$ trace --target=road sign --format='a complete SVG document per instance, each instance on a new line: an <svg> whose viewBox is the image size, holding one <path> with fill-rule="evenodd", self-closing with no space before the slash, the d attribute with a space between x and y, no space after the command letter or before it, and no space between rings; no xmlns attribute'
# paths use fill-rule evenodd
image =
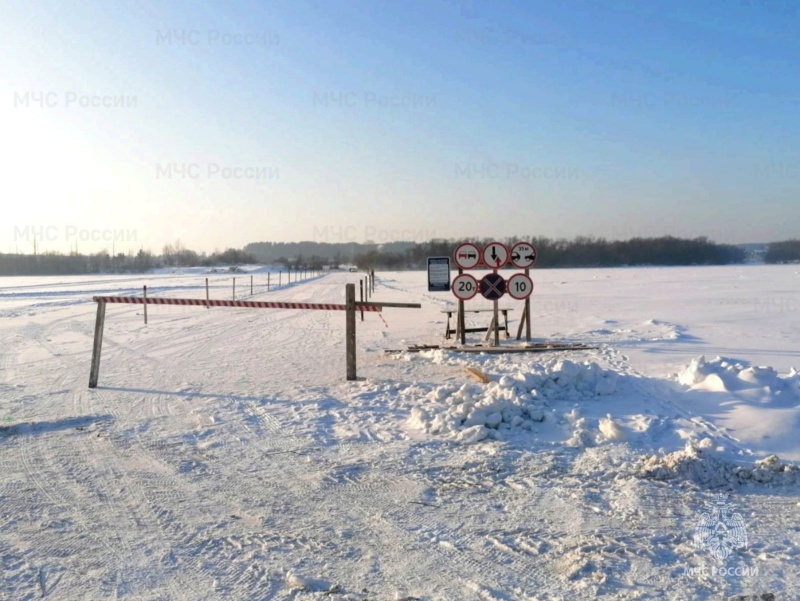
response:
<svg viewBox="0 0 800 601"><path fill-rule="evenodd" d="M509 256L509 251L508 247L501 243L497 242L492 242L485 247L482 255L483 261L490 269L499 269L507 264Z"/></svg>
<svg viewBox="0 0 800 601"><path fill-rule="evenodd" d="M530 267L535 263L537 256L536 249L532 244L525 242L519 242L514 244L511 250L511 262L516 268L526 269Z"/></svg>
<svg viewBox="0 0 800 601"><path fill-rule="evenodd" d="M455 262L457 266L463 269L474 269L480 263L481 255L481 251L475 244L469 243L463 243L457 247L455 254Z"/></svg>
<svg viewBox="0 0 800 601"><path fill-rule="evenodd" d="M498 274L490 273L483 277L480 283L480 292L487 300L497 300L503 296L506 291L506 282L502 276Z"/></svg>
<svg viewBox="0 0 800 601"><path fill-rule="evenodd" d="M428 291L433 292L446 292L450 290L450 261L449 257L430 257L428 260Z"/></svg>
<svg viewBox="0 0 800 601"><path fill-rule="evenodd" d="M527 275L518 273L509 278L507 285L507 290L510 296L518 300L523 300L529 297L533 290L534 286L533 282Z"/></svg>
<svg viewBox="0 0 800 601"><path fill-rule="evenodd" d="M460 274L453 279L452 290L454 295L461 300L465 301L473 298L477 293L479 288L477 280L472 275L466 274Z"/></svg>

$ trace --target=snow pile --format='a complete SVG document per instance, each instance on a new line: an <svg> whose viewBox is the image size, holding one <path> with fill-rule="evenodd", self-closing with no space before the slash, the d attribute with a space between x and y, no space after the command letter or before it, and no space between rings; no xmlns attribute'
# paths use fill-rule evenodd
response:
<svg viewBox="0 0 800 601"><path fill-rule="evenodd" d="M754 463L752 467L746 467L728 462L718 456L707 454L699 446L689 443L684 449L664 455L648 455L641 458L634 468L640 477L662 481L678 479L691 481L709 488L729 487L750 482L763 484L768 483L783 485L794 485L800 483L800 467L794 464L782 462L777 455L771 455Z"/></svg>
<svg viewBox="0 0 800 601"><path fill-rule="evenodd" d="M777 400L781 395L788 394L796 401L800 396L800 373L794 369L786 376L780 376L772 367L754 367L719 356L708 362L703 355L691 361L686 368L677 374L677 379L680 383L691 387L695 390L703 390L715 392L736 392L757 391L761 393L764 400Z"/></svg>
<svg viewBox="0 0 800 601"><path fill-rule="evenodd" d="M437 387L426 396L434 404L427 408L416 407L412 410L409 423L412 427L433 434L444 435L463 443L474 443L486 439L503 440L508 433L517 430L532 430L535 423L564 421L575 430L567 445L584 446L592 442L597 435L590 432L586 421L575 409L564 416L564 420L559 419L549 403L555 401L583 401L615 393L617 385L617 374L591 362L577 363L567 360L554 359L532 367L532 371L503 376L497 381L484 386L465 384L459 388ZM600 435L609 440L620 440L625 436L609 415L601 424Z"/></svg>

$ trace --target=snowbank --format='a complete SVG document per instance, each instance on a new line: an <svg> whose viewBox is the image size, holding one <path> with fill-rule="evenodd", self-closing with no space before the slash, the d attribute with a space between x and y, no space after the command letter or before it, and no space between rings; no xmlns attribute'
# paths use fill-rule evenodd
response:
<svg viewBox="0 0 800 601"><path fill-rule="evenodd" d="M762 400L773 405L782 400L781 396L788 395L791 403L800 402L800 373L793 368L787 376L781 376L771 367L749 366L731 359L720 357L707 361L703 355L691 361L686 368L677 374L677 381L696 390L705 390L715 392L733 392L758 391Z"/></svg>
<svg viewBox="0 0 800 601"><path fill-rule="evenodd" d="M552 401L587 401L605 395L611 395L616 391L617 374L591 362L577 363L567 360L552 360L530 366L530 371L519 371L513 375L505 375L485 386L465 384L459 388L437 387L426 396L433 404L429 407L417 407L412 410L409 425L423 431L444 436L463 443L474 443L486 439L502 440L513 431L532 430L535 423L566 423L573 426L575 433L569 443L577 445L588 443L585 420L574 410L559 418L552 405ZM601 429L601 436L619 440L625 437L609 416Z"/></svg>
<svg viewBox="0 0 800 601"><path fill-rule="evenodd" d="M664 481L675 479L688 480L710 488L729 487L749 482L758 483L770 483L782 485L795 485L800 483L800 469L797 465L784 463L775 455L756 461L751 467L734 464L712 454L708 454L695 445L687 444L685 449L660 456L652 455L644 456L636 465L637 474L645 478Z"/></svg>

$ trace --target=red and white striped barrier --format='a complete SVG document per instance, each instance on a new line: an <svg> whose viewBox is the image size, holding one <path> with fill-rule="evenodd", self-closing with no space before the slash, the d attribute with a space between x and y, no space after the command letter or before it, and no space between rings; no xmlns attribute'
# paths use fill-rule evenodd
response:
<svg viewBox="0 0 800 601"><path fill-rule="evenodd" d="M346 305L342 304L283 302L217 300L168 298L150 297L146 299L138 297L100 296L94 296L93 301L98 302L131 304L201 306L236 307L243 308L262 308L320 310L346 310ZM358 309L366 311L380 312L382 307L376 304L366 304L362 306L357 302Z"/></svg>
<svg viewBox="0 0 800 601"><path fill-rule="evenodd" d="M347 304L278 302L194 299L146 297L146 288L143 297L104 296L95 296L92 300L98 304L95 326L93 349L90 371L89 388L95 388L98 382L105 317L106 304L137 304L148 305L167 305L211 307L262 308L310 310L325 310L346 311L346 349L347 381L356 380L356 342L355 315L357 310L380 313L385 307L402 308L422 308L419 303L393 303L355 302L355 284L346 284L345 296Z"/></svg>

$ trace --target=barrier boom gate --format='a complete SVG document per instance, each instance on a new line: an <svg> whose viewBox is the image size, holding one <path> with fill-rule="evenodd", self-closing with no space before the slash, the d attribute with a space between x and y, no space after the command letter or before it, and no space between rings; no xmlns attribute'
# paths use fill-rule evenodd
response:
<svg viewBox="0 0 800 601"><path fill-rule="evenodd" d="M356 302L355 297L355 284L346 284L346 304L317 303L248 301L165 298L150 298L107 296L95 296L92 300L98 304L95 326L92 359L90 371L89 388L97 388L105 318L106 304L176 305L181 306L290 309L309 310L333 310L346 312L346 342L347 380L356 380L356 342L355 317L356 311L381 312L383 308L422 308L419 303L366 302Z"/></svg>

